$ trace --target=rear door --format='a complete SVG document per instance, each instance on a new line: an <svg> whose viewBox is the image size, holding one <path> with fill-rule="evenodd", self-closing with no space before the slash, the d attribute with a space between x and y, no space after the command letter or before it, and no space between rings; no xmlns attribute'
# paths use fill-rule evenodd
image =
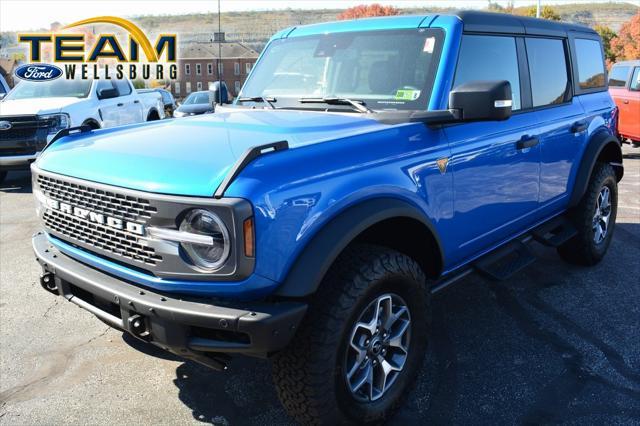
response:
<svg viewBox="0 0 640 426"><path fill-rule="evenodd" d="M130 83L126 80L113 80L114 84L118 91L119 123L121 125L141 122L146 120L146 117L143 117L144 107L136 92L133 89Z"/></svg>
<svg viewBox="0 0 640 426"><path fill-rule="evenodd" d="M540 145L536 142L538 126L534 112L522 108L530 103L528 85L522 72L524 65L524 39L511 36L465 34L462 40L453 87L473 80L508 80L511 84L513 96L513 116L507 120L499 122L481 122L452 125L445 128L451 151L450 167L454 174L455 208L454 218L458 231L448 237L454 240L456 246L454 263L485 250L531 225L534 221L538 204L540 156Z"/></svg>
<svg viewBox="0 0 640 426"><path fill-rule="evenodd" d="M628 97L626 105L628 105L630 117L628 129L628 137L636 141L640 141L640 66L634 67L634 68L629 86Z"/></svg>
<svg viewBox="0 0 640 426"><path fill-rule="evenodd" d="M573 97L572 82L570 68L569 40L565 38L527 37L525 41L526 45L528 68L531 84L531 92L532 106L539 124L538 134L540 139L541 158L540 179L540 206L539 219L545 218L557 212L566 205L568 199L570 178L578 165L589 123L585 118L583 106L577 98Z"/></svg>

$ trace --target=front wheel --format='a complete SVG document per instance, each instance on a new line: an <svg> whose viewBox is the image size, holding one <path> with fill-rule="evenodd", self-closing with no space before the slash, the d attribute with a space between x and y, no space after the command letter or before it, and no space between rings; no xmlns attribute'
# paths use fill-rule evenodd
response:
<svg viewBox="0 0 640 426"><path fill-rule="evenodd" d="M612 166L604 163L597 163L590 179L588 187L580 202L570 215L577 230L577 235L558 248L558 252L565 261L575 264L589 266L597 264L605 255L611 241L613 234L617 212L617 203L618 197L616 176Z"/></svg>
<svg viewBox="0 0 640 426"><path fill-rule="evenodd" d="M414 380L421 365L426 348L429 325L429 297L423 272L414 260L398 252L374 246L356 246L346 251L331 269L314 299L301 328L288 348L274 358L273 368L276 387L283 405L294 419L303 424L332 424L380 422L390 417L398 407Z"/></svg>

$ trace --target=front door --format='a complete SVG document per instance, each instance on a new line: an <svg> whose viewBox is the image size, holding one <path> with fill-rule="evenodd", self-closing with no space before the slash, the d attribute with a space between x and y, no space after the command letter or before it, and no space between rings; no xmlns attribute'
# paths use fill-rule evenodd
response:
<svg viewBox="0 0 640 426"><path fill-rule="evenodd" d="M514 115L504 122L482 122L461 124L445 127L445 133L451 149L450 167L454 177L454 209L453 232L449 233L456 247L453 264L483 252L534 222L538 205L539 185L540 149L537 137L537 124L533 112L522 111L522 83L518 56L523 54L523 41L507 36L463 35L455 79L453 86L476 80L508 80L512 86Z"/></svg>

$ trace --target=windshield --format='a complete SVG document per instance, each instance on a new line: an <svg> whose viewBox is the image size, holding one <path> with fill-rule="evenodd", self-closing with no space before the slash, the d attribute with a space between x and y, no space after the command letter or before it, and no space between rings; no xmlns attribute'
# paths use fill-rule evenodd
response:
<svg viewBox="0 0 640 426"><path fill-rule="evenodd" d="M426 110L439 56L442 36L440 31L429 29L378 31L337 33L280 39L272 41L256 66L242 90L242 97L272 97L277 99L276 107L287 107L325 109L327 105L301 104L298 99L306 97L318 98L333 97L361 100L371 109L397 109ZM350 109L344 106L331 108Z"/></svg>
<svg viewBox="0 0 640 426"><path fill-rule="evenodd" d="M205 92L201 92L203 93L193 93L187 97L185 101L184 102L185 105L196 104L209 104L209 94Z"/></svg>
<svg viewBox="0 0 640 426"><path fill-rule="evenodd" d="M11 90L5 99L19 99L40 98L63 97L68 97L83 98L89 96L92 80L70 80L58 79L53 81L41 82L22 81Z"/></svg>

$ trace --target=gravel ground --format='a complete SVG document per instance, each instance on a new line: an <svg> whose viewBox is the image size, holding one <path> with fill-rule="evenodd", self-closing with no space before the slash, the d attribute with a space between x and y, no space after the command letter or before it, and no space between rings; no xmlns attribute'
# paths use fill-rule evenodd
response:
<svg viewBox="0 0 640 426"><path fill-rule="evenodd" d="M561 262L552 249L537 247L538 261L506 283L488 283L474 275L438 295L434 302L434 336L416 387L392 424L485 424L544 423L585 424L640 424L640 152L625 146L625 176L620 186L620 205L615 236L607 256L599 266L589 269L569 266ZM291 424L280 406L272 386L268 361L244 358L233 361L229 372L219 373L174 357L109 328L88 313L43 291L38 284L39 270L30 247L30 237L38 228L28 173L11 173L0 189L0 424L129 424L152 423L185 424L205 422L219 424Z"/></svg>

